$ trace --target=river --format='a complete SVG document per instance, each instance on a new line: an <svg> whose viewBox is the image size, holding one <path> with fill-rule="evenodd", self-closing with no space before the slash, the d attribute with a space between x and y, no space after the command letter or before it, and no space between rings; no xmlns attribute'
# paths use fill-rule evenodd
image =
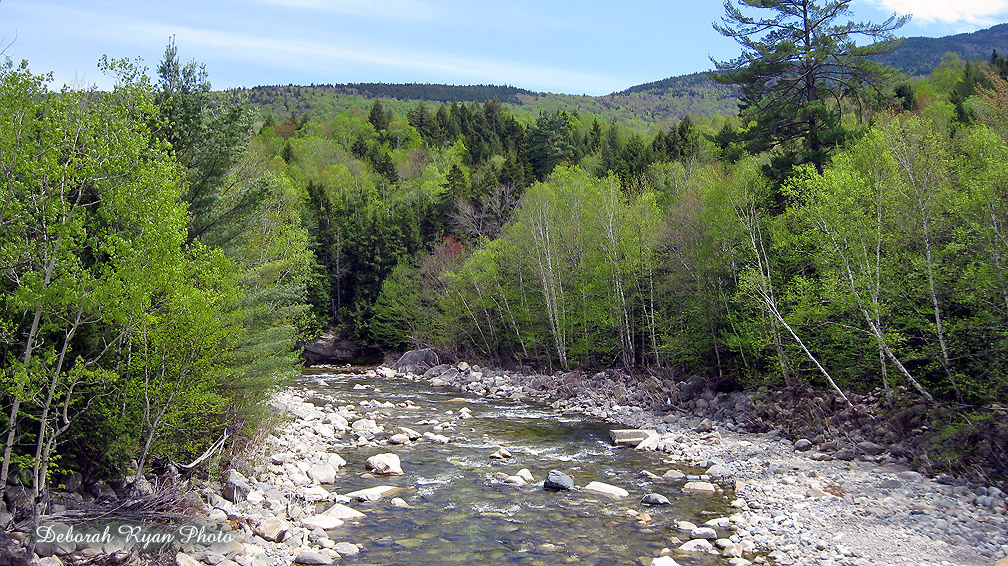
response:
<svg viewBox="0 0 1008 566"><path fill-rule="evenodd" d="M449 445L423 441L397 446L354 446L349 434L335 447L349 463L340 471L333 490L342 493L383 484L403 488L394 494L409 503L408 509L390 506L389 499L354 505L366 514L352 530L339 532L364 546L360 555L343 559L343 564L424 565L447 564L648 564L664 548L675 548L675 521L686 520L697 524L730 514L730 494L688 495L681 492L683 482L651 478L641 473L646 470L659 476L676 465L662 460L661 454L612 446L608 430L620 427L581 416L561 413L548 407L476 397L456 389L430 386L412 381L312 370L306 371L298 384L307 400L317 404L354 405L359 414L374 412L385 432L376 439L387 438L395 426L407 426L421 433L430 430L451 437ZM614 499L581 491L547 492L541 483L552 468L570 474L579 487L595 480L627 489L630 497ZM400 457L405 475L378 477L365 473L363 460L381 452L393 452ZM675 555L681 565L726 564L720 557L702 554ZM530 470L536 481L521 487L505 484L503 478L523 468ZM647 493L659 493L671 499L671 506L645 506L639 500ZM489 456L504 446L513 456L499 461ZM433 422L454 423L454 428L438 430ZM471 410L471 418L459 418L463 406ZM702 474L702 470L679 468L688 475Z"/></svg>

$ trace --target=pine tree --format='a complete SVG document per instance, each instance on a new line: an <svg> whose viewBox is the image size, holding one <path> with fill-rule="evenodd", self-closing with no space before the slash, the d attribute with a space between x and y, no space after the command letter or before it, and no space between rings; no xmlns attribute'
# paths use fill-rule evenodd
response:
<svg viewBox="0 0 1008 566"><path fill-rule="evenodd" d="M829 150L842 142L844 135L840 120L844 99L863 106L871 93L881 94L891 73L868 58L897 49L901 42L891 34L909 21L909 17L893 15L880 24L849 21L851 0L738 0L725 0L725 17L713 27L723 35L736 40L744 48L741 56L726 62L714 61L717 70L713 77L720 82L742 86L741 113L757 122L749 131L750 149L757 152L777 147L783 150L782 165L812 163L821 173ZM744 13L742 8L757 8L773 12L769 17L758 18ZM871 40L866 45L857 45L859 37Z"/></svg>

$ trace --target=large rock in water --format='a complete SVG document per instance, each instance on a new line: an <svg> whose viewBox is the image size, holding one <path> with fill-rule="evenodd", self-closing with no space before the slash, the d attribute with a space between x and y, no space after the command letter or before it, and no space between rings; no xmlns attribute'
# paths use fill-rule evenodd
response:
<svg viewBox="0 0 1008 566"><path fill-rule="evenodd" d="M400 459L396 454L388 453L383 453L372 456L366 460L366 465L368 469L372 471L377 475L401 475L404 473L401 467Z"/></svg>
<svg viewBox="0 0 1008 566"><path fill-rule="evenodd" d="M440 362L439 358L433 349L427 348L426 349L414 350L404 353L394 365L394 369L401 373L411 373L423 375L429 369L439 364Z"/></svg>
<svg viewBox="0 0 1008 566"><path fill-rule="evenodd" d="M567 474L557 470L551 470L548 474L546 479L544 482L544 489L551 491L568 491L574 487L574 480Z"/></svg>

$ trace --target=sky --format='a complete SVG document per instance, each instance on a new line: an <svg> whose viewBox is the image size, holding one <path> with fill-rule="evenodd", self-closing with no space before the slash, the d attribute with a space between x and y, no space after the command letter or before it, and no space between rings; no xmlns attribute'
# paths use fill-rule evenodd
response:
<svg viewBox="0 0 1008 566"><path fill-rule="evenodd" d="M672 76L711 69L710 57L725 61L741 53L736 43L719 35L711 25L725 14L721 0L643 0L625 3L608 0L510 0L503 2L463 0L0 0L0 52L16 62L26 58L33 73L53 72L52 87L110 87L113 80L102 75L96 66L100 56L139 59L154 72L170 38L174 36L181 60L204 63L214 89L262 85L373 82L402 83L508 84L536 91L600 95ZM895 12L915 14L900 35L936 37L972 31L1008 21L1008 0L852 0L854 19L879 22Z"/></svg>

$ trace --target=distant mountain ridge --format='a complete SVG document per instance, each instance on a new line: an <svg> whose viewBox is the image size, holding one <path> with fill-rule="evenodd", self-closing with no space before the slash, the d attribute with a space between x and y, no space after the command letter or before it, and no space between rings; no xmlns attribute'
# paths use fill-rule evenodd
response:
<svg viewBox="0 0 1008 566"><path fill-rule="evenodd" d="M965 33L936 38L918 37L908 37L900 48L890 53L875 57L878 61L902 70L911 75L926 75L937 68L943 56L949 52L954 52L967 61L978 59L989 59L994 49L1003 55L1008 55L1008 22L970 33Z"/></svg>
<svg viewBox="0 0 1008 566"><path fill-rule="evenodd" d="M484 102L495 99L505 103L520 104L519 95L534 95L532 91L508 85L456 85L421 83L351 83L347 84L334 84L310 85L319 94L338 94L362 96L366 98L393 98L403 100L418 100L447 103L458 102ZM234 89L246 94L253 100L262 96L271 96L277 89L306 87L286 86L262 86Z"/></svg>
<svg viewBox="0 0 1008 566"><path fill-rule="evenodd" d="M706 71L671 77L630 87L604 96L587 96L536 92L509 85L474 85L363 83L312 85L282 85L232 89L267 113L282 115L322 114L350 108L366 111L370 100L378 98L399 101L391 107L403 115L411 105L421 102L452 104L459 103L484 102L495 99L510 105L520 114L533 116L541 111L567 110L577 112L585 111L641 129L669 123L688 115L700 116L731 115L736 114L739 93L736 88L714 82ZM937 38L909 37L897 51L876 57L878 61L900 69L911 75L927 75L936 68L947 51L958 53L964 60L987 59L995 49L1002 54L1008 54L1008 22L983 30Z"/></svg>

